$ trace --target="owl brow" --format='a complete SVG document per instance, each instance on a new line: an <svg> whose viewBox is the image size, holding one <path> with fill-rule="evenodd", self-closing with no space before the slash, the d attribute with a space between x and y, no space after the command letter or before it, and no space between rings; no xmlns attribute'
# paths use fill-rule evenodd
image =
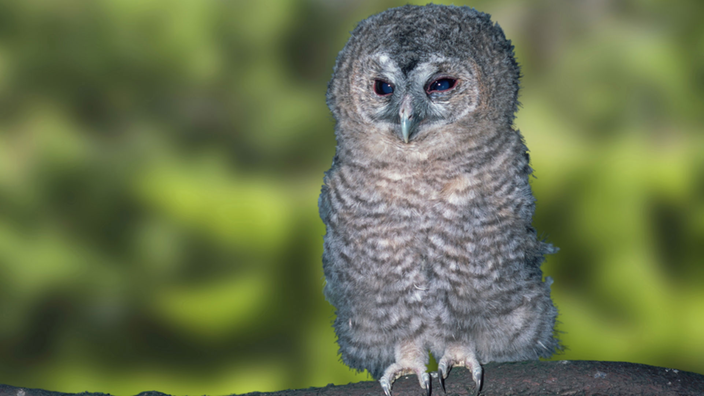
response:
<svg viewBox="0 0 704 396"><path fill-rule="evenodd" d="M416 68L419 74L421 81L425 81L424 86L436 79L436 76L440 74L450 76L455 74L450 71L451 69L447 61L443 59L444 60L435 60L435 59L428 62L424 62Z"/></svg>
<svg viewBox="0 0 704 396"><path fill-rule="evenodd" d="M390 74L395 74L400 71L399 67L393 62L387 54L381 54L372 58L371 59L372 63L382 72L386 72Z"/></svg>

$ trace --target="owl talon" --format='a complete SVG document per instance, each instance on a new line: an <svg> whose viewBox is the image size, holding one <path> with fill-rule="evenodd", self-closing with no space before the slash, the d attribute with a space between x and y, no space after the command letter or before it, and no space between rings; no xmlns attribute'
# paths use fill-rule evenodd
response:
<svg viewBox="0 0 704 396"><path fill-rule="evenodd" d="M476 384L475 396L477 396L479 393L481 389L482 383L482 377L483 371L481 365L478 365L471 370L472 376L473 379Z"/></svg>
<svg viewBox="0 0 704 396"><path fill-rule="evenodd" d="M431 392L431 384L430 377L429 373L423 373L422 376L422 386L426 391L426 396L430 396Z"/></svg>
<svg viewBox="0 0 704 396"><path fill-rule="evenodd" d="M442 388L444 394L446 391L444 383L445 376L443 372L439 367L438 372L438 378Z"/></svg>
<svg viewBox="0 0 704 396"><path fill-rule="evenodd" d="M391 387L389 382L384 379L383 378L380 382L382 388L386 396L391 396Z"/></svg>
<svg viewBox="0 0 704 396"><path fill-rule="evenodd" d="M438 370L442 379L443 379L447 378L448 372L448 366L447 361L446 359L442 359L438 366Z"/></svg>

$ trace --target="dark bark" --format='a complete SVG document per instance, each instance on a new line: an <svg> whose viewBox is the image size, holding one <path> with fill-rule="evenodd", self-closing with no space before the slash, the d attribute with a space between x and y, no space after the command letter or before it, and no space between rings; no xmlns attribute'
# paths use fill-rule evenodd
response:
<svg viewBox="0 0 704 396"><path fill-rule="evenodd" d="M632 363L591 361L554 361L548 362L531 361L527 362L495 363L485 365L481 395L676 395L704 395L704 375L677 370ZM377 381L366 381L344 385L329 385L325 387L264 393L256 392L245 394L249 396L312 396L363 395L382 396L383 392ZM445 381L446 395L473 395L474 384L467 369L454 368ZM392 391L395 396L404 395L420 396L424 394L415 376L400 377L394 384ZM72 394L0 385L0 396L67 396ZM432 379L432 395L444 395L437 378ZM143 392L138 396L166 396L158 392ZM82 396L106 396L102 393L81 393Z"/></svg>

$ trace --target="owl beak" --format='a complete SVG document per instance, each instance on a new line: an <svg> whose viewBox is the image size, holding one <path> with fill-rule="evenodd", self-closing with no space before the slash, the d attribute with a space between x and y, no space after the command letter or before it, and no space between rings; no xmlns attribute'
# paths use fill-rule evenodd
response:
<svg viewBox="0 0 704 396"><path fill-rule="evenodd" d="M412 99L410 95L408 95L403 99L399 113L400 118L401 130L404 142L408 144L410 135L411 135L416 124L416 120L414 118L412 103Z"/></svg>

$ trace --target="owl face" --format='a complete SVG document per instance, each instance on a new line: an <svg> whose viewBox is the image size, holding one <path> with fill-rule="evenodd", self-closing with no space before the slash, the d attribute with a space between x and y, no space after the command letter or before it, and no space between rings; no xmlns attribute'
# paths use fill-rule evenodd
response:
<svg viewBox="0 0 704 396"><path fill-rule="evenodd" d="M477 78L472 62L463 62L437 55L431 55L412 51L401 57L388 53L372 54L355 62L350 87L356 112L365 124L372 125L379 133L397 138L399 142L407 144L427 139L427 135L443 126L454 122L475 110L479 99L479 91Z"/></svg>
<svg viewBox="0 0 704 396"><path fill-rule="evenodd" d="M336 133L341 157L354 150L379 158L391 156L397 159L450 157L458 151L481 144L477 139L488 138L493 133L511 128L517 105L519 70L514 58L512 45L504 36L501 28L491 22L489 16L467 7L451 7L428 5L398 7L373 16L360 23L337 58L332 80L328 86L327 103L337 121Z"/></svg>

